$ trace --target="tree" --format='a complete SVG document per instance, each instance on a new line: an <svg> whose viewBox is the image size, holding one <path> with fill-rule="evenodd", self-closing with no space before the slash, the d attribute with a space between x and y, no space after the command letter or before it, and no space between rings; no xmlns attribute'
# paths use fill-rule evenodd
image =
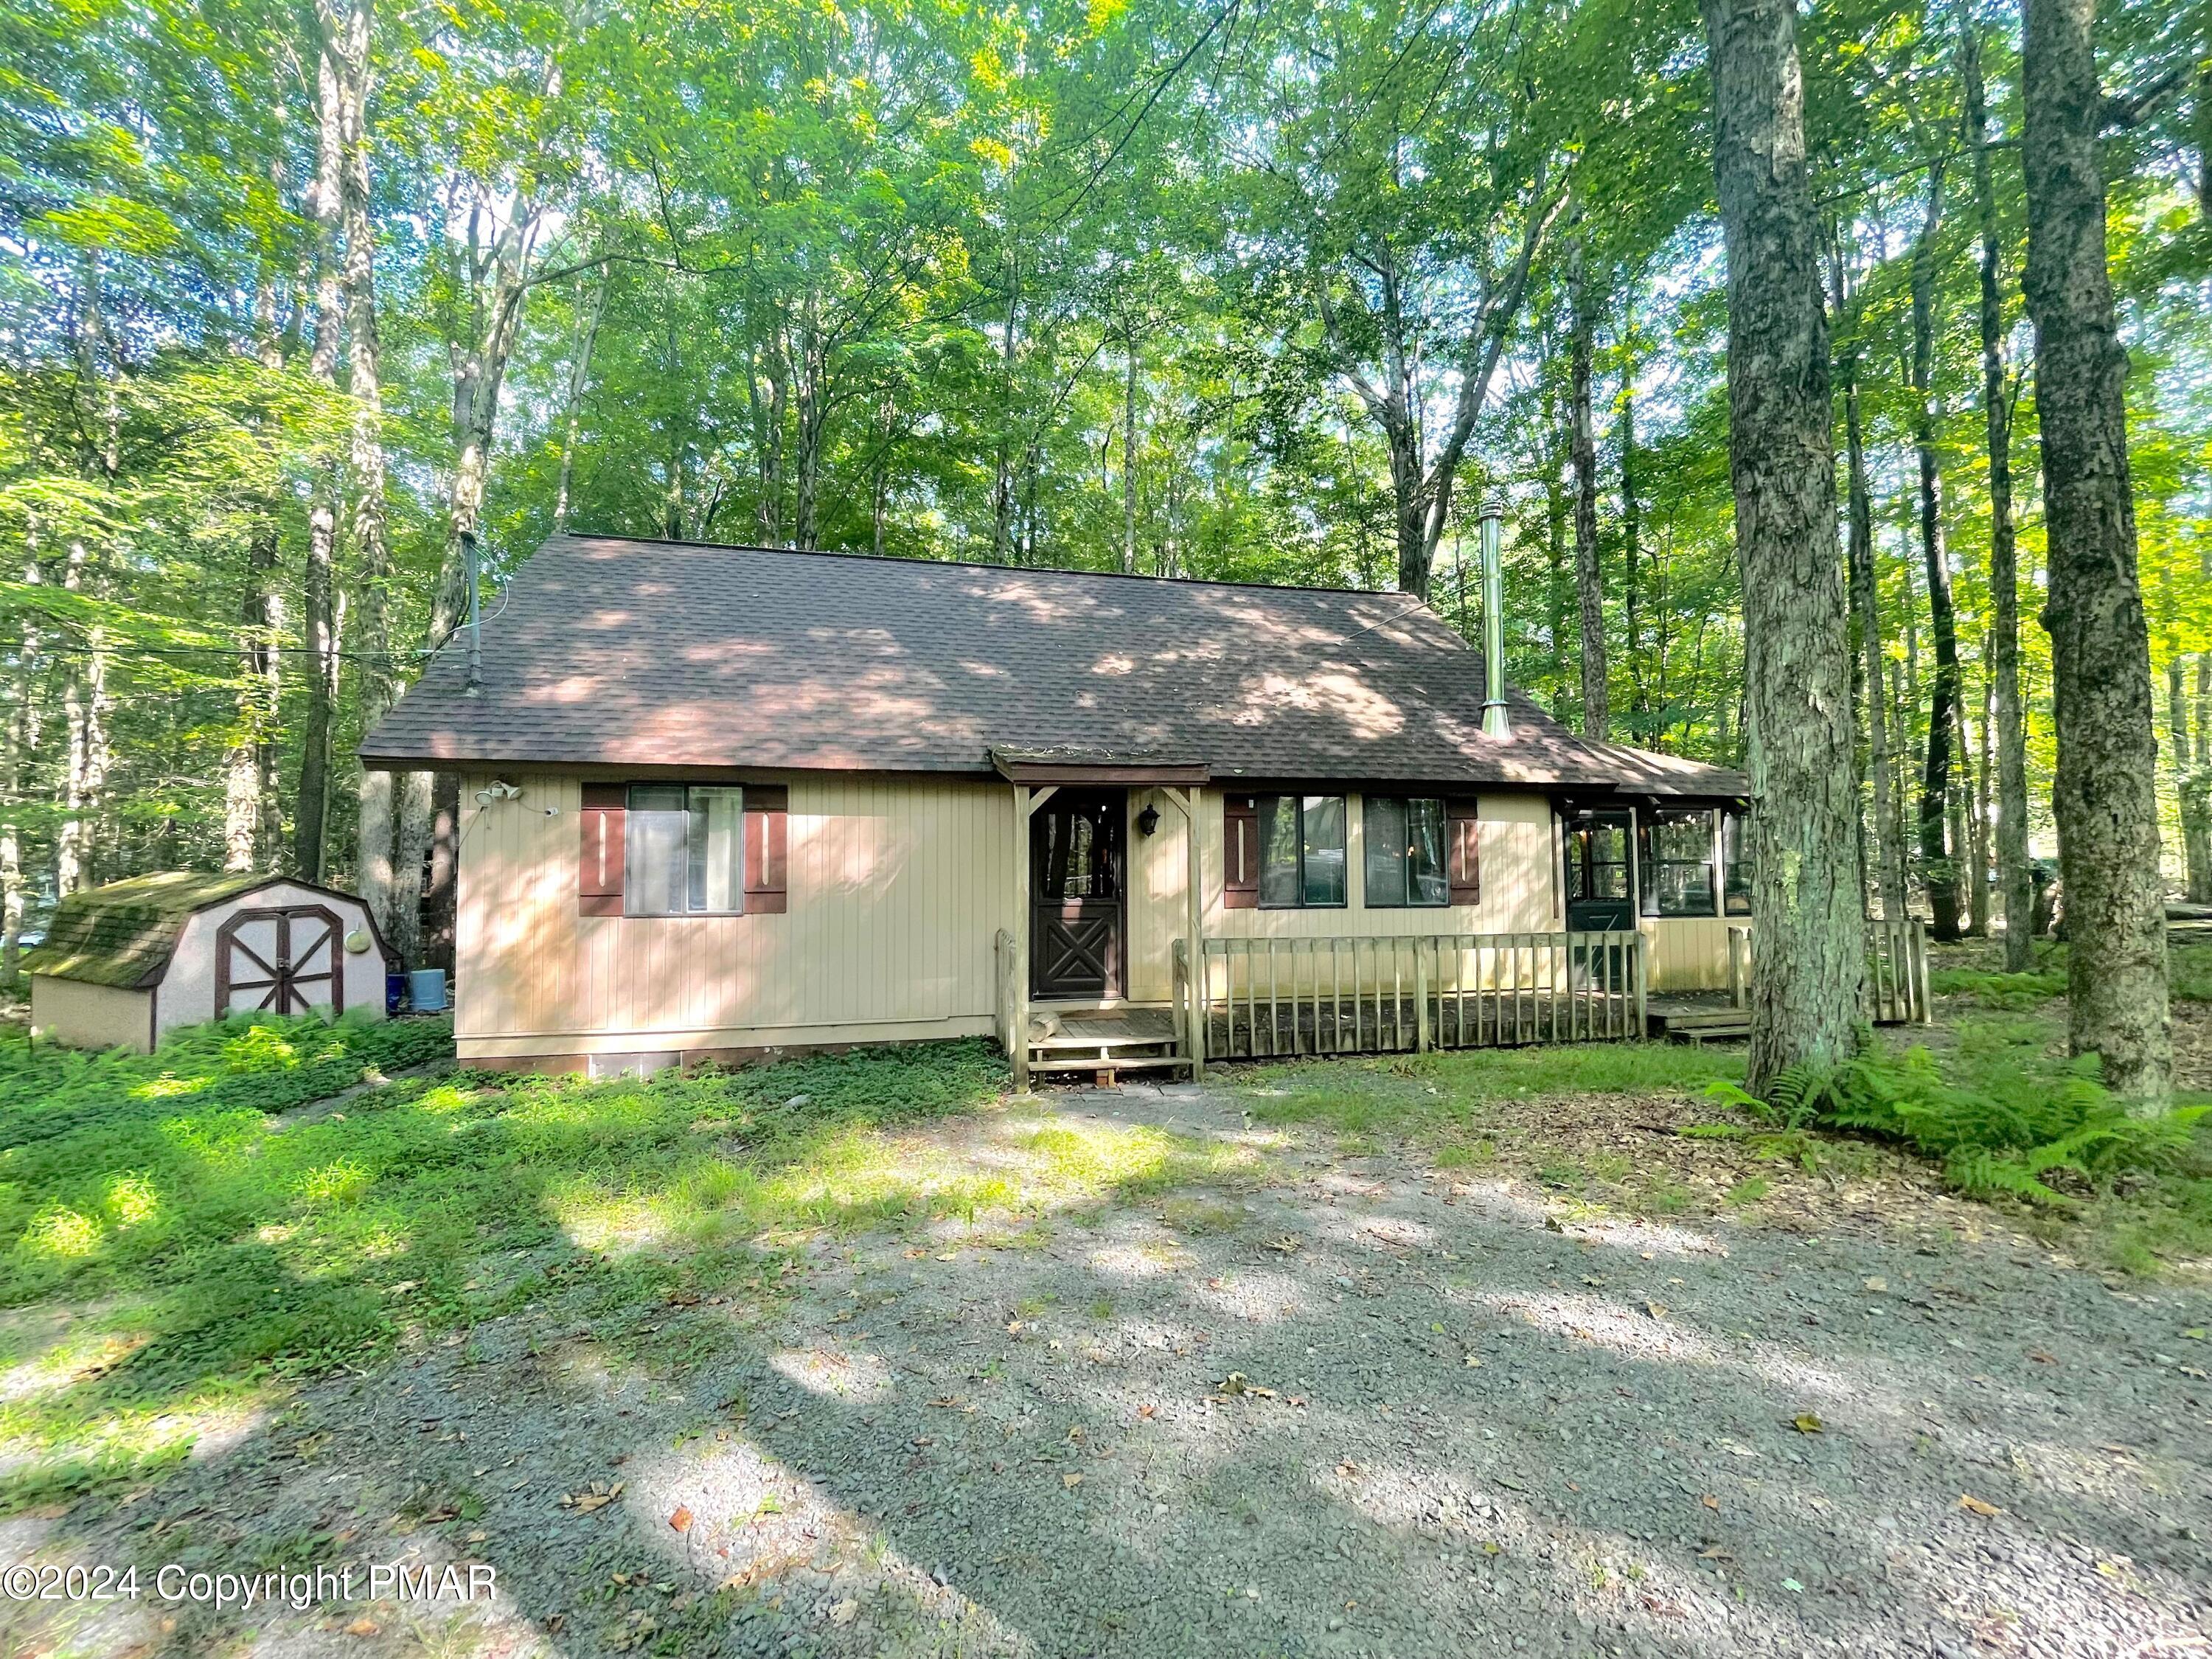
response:
<svg viewBox="0 0 2212 1659"><path fill-rule="evenodd" d="M1971 157L1979 245L1978 324L1981 351L1990 526L1990 583L1992 606L1990 640L1996 776L1996 866L2003 902L2006 970L2021 972L2031 965L2033 894L2029 864L2025 732L2021 686L2017 550L2011 471L2011 389L2006 356L2002 281L2003 245L1996 200L1981 56L1981 27L1969 0L1959 26L1959 60L1962 94L1962 137Z"/></svg>
<svg viewBox="0 0 2212 1659"><path fill-rule="evenodd" d="M1713 83L1715 170L1728 258L1729 455L1743 598L1756 939L1748 1086L1757 1093L1790 1066L1835 1065L1855 1052L1863 989L1865 942L1854 825L1856 820L1844 600L1836 523L1826 323L1817 257L1819 228L1808 173L1795 0L1705 0L1704 12Z"/></svg>
<svg viewBox="0 0 2212 1659"><path fill-rule="evenodd" d="M2155 1109L2167 1098L2172 1078L2166 961L2155 788L2155 745L2147 623L2140 586L2125 409L2126 368L2107 265L2106 191L2097 146L2109 109L2094 57L2095 0L2027 0L2023 68L2023 166L2029 220L2025 291L2037 343L2037 390L2049 556L2049 596L2043 618L2051 641L2057 756L2054 797L2069 952L2069 1042L2074 1053L2100 1054L2107 1085L2136 1107Z"/></svg>

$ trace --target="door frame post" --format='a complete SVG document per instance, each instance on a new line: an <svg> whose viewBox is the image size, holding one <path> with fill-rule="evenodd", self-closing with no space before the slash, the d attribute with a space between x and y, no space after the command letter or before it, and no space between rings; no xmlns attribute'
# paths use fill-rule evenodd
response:
<svg viewBox="0 0 2212 1659"><path fill-rule="evenodd" d="M1202 1010L1206 971L1202 931L1204 902L1200 807L1204 790L1196 785L1187 789L1163 786L1160 792L1177 810L1184 820L1187 852L1187 917L1191 989L1184 1036L1194 1083L1203 1082L1205 1061L1205 1020Z"/></svg>
<svg viewBox="0 0 2212 1659"><path fill-rule="evenodd" d="M1036 809L1058 791L1055 785L1037 788L1018 782L1012 784L1014 811L1013 835L1014 922L1010 931L1013 945L1012 1027L1010 1058L1017 1092L1026 1093L1030 1085L1030 1017L1031 964L1032 896L1030 821Z"/></svg>

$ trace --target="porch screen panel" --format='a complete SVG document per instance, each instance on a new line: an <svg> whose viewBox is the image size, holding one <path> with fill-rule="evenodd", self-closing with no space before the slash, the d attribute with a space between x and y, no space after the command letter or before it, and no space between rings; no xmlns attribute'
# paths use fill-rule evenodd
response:
<svg viewBox="0 0 2212 1659"><path fill-rule="evenodd" d="M1707 809L1654 809L1645 818L1640 848L1644 873L1642 908L1644 915L1663 917L1711 916L1716 914L1712 813Z"/></svg>

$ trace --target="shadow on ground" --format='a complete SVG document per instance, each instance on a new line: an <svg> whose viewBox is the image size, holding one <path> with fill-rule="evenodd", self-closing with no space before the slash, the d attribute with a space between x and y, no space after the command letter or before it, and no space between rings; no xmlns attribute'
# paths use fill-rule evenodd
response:
<svg viewBox="0 0 2212 1659"><path fill-rule="evenodd" d="M2203 1296L2121 1290L2011 1246L1783 1233L1720 1223L1577 1222L1535 1189L1501 1179L1454 1180L1396 1157L1350 1160L1246 1129L1232 1102L1133 1093L1060 1097L1043 1119L995 1114L936 1132L957 1156L1013 1168L1048 1134L1116 1138L1158 1123L1259 1148L1248 1174L1162 1195L816 1243L769 1311L705 1285L648 1308L595 1309L589 1284L380 1370L331 1382L140 1493L0 1524L0 1559L140 1566L252 1572L344 1562L488 1563L498 1570L493 1600L212 1607L187 1601L0 1604L0 1643L9 1652L1200 1656L1544 1654L2115 1654L2195 1651L2212 1602L2212 1395Z"/></svg>

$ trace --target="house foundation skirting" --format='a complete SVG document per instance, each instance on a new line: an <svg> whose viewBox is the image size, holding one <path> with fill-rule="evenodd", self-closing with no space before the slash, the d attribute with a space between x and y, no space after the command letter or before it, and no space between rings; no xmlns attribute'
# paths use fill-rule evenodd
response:
<svg viewBox="0 0 2212 1659"><path fill-rule="evenodd" d="M991 1036L996 1028L989 1014L933 1019L678 1030L463 1035L456 1039L457 1057L463 1065L474 1067L553 1073L647 1071L678 1065L755 1063L804 1054L881 1044Z"/></svg>

